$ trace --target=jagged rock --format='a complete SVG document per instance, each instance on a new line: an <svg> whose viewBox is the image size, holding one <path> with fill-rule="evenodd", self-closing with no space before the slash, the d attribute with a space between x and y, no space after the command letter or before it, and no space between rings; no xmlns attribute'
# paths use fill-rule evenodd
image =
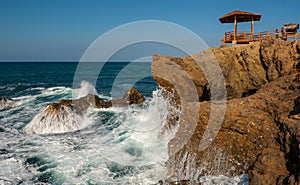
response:
<svg viewBox="0 0 300 185"><path fill-rule="evenodd" d="M133 104L140 104L144 102L145 100L144 96L135 88L131 88L130 90L126 91L126 92L123 98L114 98L107 102L111 105L109 106L120 107L124 107Z"/></svg>
<svg viewBox="0 0 300 185"><path fill-rule="evenodd" d="M1 108L5 108L11 106L13 102L13 100L11 98L7 97L0 97L0 106Z"/></svg>
<svg viewBox="0 0 300 185"><path fill-rule="evenodd" d="M124 97L125 101L126 99L129 105L134 104L140 104L144 102L145 100L144 96L135 88L132 88L126 92Z"/></svg>
<svg viewBox="0 0 300 185"><path fill-rule="evenodd" d="M47 106L47 107L34 117L32 121L24 127L23 131L27 134L42 134L57 133L72 132L81 129L86 126L82 119L82 115L86 112L88 108L108 108L114 106L126 106L132 104L141 104L145 99L141 93L137 89L133 88L125 93L124 98L115 98L111 100L107 101L101 99L96 95L89 95L73 100L60 100L56 103L53 103Z"/></svg>
<svg viewBox="0 0 300 185"><path fill-rule="evenodd" d="M248 173L250 184L300 184L300 126L299 122L300 66L300 45L295 41L286 42L272 39L243 46L231 47L213 48L195 55L179 58L153 55L152 71L154 78L159 86L163 87L169 92L173 92L176 105L182 109L182 115L179 122L179 129L174 139L169 142L169 159L167 163L169 179L179 179L199 180L202 175L220 175L233 176ZM209 119L218 120L218 115L210 115L212 104L211 100L210 87L200 66L202 66L206 73L212 74L207 67L212 59L216 60L222 69L226 85L227 96L226 111L222 126L215 137L213 130L218 127L213 123L208 132L213 142L203 141L210 144L204 151L200 145L207 126ZM186 98L191 87L187 78L191 79L197 91L198 101ZM200 106L200 112L193 115L193 108ZM197 123L193 131L190 124L195 119ZM180 88L180 96L173 82ZM182 70L187 76L177 74ZM162 72L169 78L162 78ZM182 138L189 138L184 144ZM185 98L187 103L181 100ZM215 79L220 78L216 75Z"/></svg>

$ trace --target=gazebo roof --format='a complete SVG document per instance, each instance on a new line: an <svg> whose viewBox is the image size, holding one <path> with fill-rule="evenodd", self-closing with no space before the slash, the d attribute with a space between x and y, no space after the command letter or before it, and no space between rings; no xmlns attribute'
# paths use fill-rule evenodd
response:
<svg viewBox="0 0 300 185"><path fill-rule="evenodd" d="M234 10L234 11L227 14L219 18L219 21L222 23L234 23L235 17L236 15L237 21L238 22L247 22L252 21L252 17L254 21L259 21L261 19L261 15L259 14L258 14L247 12L236 10Z"/></svg>

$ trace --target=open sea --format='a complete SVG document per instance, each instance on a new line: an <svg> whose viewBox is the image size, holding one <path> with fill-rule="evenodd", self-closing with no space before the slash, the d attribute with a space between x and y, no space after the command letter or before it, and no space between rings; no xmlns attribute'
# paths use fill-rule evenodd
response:
<svg viewBox="0 0 300 185"><path fill-rule="evenodd" d="M168 158L167 144L176 131L162 134L166 116L170 105L162 98L162 91L157 85L151 76L147 76L151 71L151 63L142 62L125 69L131 63L121 62L111 62L105 63L100 73L97 73L98 67L97 63L85 63L85 70L77 71L78 62L1 62L0 67L0 97L8 97L13 100L9 105L0 107L0 184L113 184L155 184L166 177L165 163ZM106 100L116 96L122 97L126 91L132 87L138 88L146 98L145 104L139 106L135 105L125 108L91 109L82 117L83 129L73 132L58 134L34 135L27 135L23 133L23 128L50 103L56 102L61 99L78 98L93 93ZM246 180L239 177L231 178L222 176L218 177L203 177L202 184L247 184ZM80 73L80 81L74 79L74 75ZM92 81L96 78L90 74L98 74L97 81ZM113 89L119 93L112 94Z"/></svg>

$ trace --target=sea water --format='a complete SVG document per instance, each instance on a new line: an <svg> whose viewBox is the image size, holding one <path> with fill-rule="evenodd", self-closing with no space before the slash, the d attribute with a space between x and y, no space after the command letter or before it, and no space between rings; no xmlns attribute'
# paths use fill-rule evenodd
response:
<svg viewBox="0 0 300 185"><path fill-rule="evenodd" d="M13 104L8 106L0 107L0 184L143 184L155 184L160 180L165 179L167 171L165 163L168 158L167 144L174 136L176 129L167 133L163 131L170 104L162 97L162 90L158 88L155 82L151 76L143 78L133 84L145 95L147 101L142 105L135 105L125 108L90 109L83 115L78 118L82 127L74 132L70 132L59 134L25 135L22 130L27 124L49 104L59 100L85 96L90 93L95 94L104 99L110 99L113 84L119 73L129 63L121 62L110 62L105 64L97 78L97 83L93 86L89 81L89 72L86 73L87 79L80 82L73 81L78 63L66 62L22 62L18 63L0 63L0 96L6 96L13 99ZM246 180L240 177L230 178L223 176L214 177L208 176L201 179L202 184L247 184ZM145 69L151 69L151 63L139 63L136 68ZM96 70L96 63L87 63L90 70ZM130 79L135 75L134 70L122 78ZM123 87L130 88L130 84L122 83Z"/></svg>

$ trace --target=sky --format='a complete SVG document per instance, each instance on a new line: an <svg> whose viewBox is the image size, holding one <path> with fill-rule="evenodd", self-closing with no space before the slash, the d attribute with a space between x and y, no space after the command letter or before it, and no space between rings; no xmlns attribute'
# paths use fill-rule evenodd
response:
<svg viewBox="0 0 300 185"><path fill-rule="evenodd" d="M285 24L290 23L300 23L300 16L299 12L300 4L300 0L207 0L205 1L197 0L100 0L0 0L0 61L78 61L90 44L103 34L118 26L135 21L150 20L160 20L175 23L185 27L191 30L204 40L211 47L220 47L224 32L233 30L233 24L221 24L217 18L236 9L256 13L262 14L262 18L260 22L255 22L255 32L279 29ZM250 23L240 23L238 29L243 30L250 30Z"/></svg>

